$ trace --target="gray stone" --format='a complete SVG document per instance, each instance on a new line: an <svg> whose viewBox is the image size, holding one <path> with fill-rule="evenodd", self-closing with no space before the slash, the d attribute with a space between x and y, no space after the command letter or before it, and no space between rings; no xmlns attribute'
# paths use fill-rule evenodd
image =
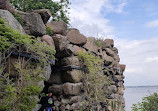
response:
<svg viewBox="0 0 158 111"><path fill-rule="evenodd" d="M80 96L72 96L70 102L71 104L80 102L84 99Z"/></svg>
<svg viewBox="0 0 158 111"><path fill-rule="evenodd" d="M22 19L24 24L23 23L23 27L26 33L30 35L37 36L42 36L46 34L46 28L41 17L38 13L29 13L18 11L15 12L18 13Z"/></svg>
<svg viewBox="0 0 158 111"><path fill-rule="evenodd" d="M102 43L102 48L111 48L111 50L114 45L114 43L113 39L105 39Z"/></svg>
<svg viewBox="0 0 158 111"><path fill-rule="evenodd" d="M88 37L87 40L86 44L83 46L84 48L91 52L93 52L97 54L98 52L98 48L95 43L95 38L93 37Z"/></svg>
<svg viewBox="0 0 158 111"><path fill-rule="evenodd" d="M33 10L32 12L40 14L42 19L45 25L49 19L52 15L49 9L39 9L37 10Z"/></svg>
<svg viewBox="0 0 158 111"><path fill-rule="evenodd" d="M52 37L48 35L44 35L43 37L42 35L41 41L46 43L46 44L50 46L54 49L55 49L55 45L54 41Z"/></svg>
<svg viewBox="0 0 158 111"><path fill-rule="evenodd" d="M110 85L112 86L108 86L104 88L104 92L109 95L113 94L117 92L117 87L114 85Z"/></svg>
<svg viewBox="0 0 158 111"><path fill-rule="evenodd" d="M112 57L114 56L114 52L109 48L104 49L106 50L107 55L108 55Z"/></svg>
<svg viewBox="0 0 158 111"><path fill-rule="evenodd" d="M85 49L76 45L73 46L74 50L74 53L73 53L75 56L79 54L80 53L85 53L87 51Z"/></svg>
<svg viewBox="0 0 158 111"><path fill-rule="evenodd" d="M52 92L52 93L56 95L59 95L63 94L63 85L57 85L53 84L55 85L50 86L48 90Z"/></svg>
<svg viewBox="0 0 158 111"><path fill-rule="evenodd" d="M25 34L25 32L22 26L21 25L14 17L10 12L6 10L1 10L0 8L0 18L4 18L8 25L12 27L13 29L18 30L19 30L21 34Z"/></svg>
<svg viewBox="0 0 158 111"><path fill-rule="evenodd" d="M114 54L118 54L118 49L115 47L112 48L112 50L116 53Z"/></svg>
<svg viewBox="0 0 158 111"><path fill-rule="evenodd" d="M53 36L53 38L55 45L56 51L59 52L63 51L65 47L69 44L69 41L68 41L66 36L63 36L59 34L57 34Z"/></svg>
<svg viewBox="0 0 158 111"><path fill-rule="evenodd" d="M61 60L61 65L64 66L72 65L75 66L80 66L80 62L77 56L69 56L71 57L66 57Z"/></svg>
<svg viewBox="0 0 158 111"><path fill-rule="evenodd" d="M120 62L120 58L119 55L114 54L114 57L113 57L115 61Z"/></svg>
<svg viewBox="0 0 158 111"><path fill-rule="evenodd" d="M109 65L114 61L112 57L111 56L107 56L106 59L105 61L104 59L104 63L107 67Z"/></svg>
<svg viewBox="0 0 158 111"><path fill-rule="evenodd" d="M72 70L70 71L65 71L63 77L63 81L66 82L70 82L75 83L80 82L83 77L83 72L80 70Z"/></svg>
<svg viewBox="0 0 158 111"><path fill-rule="evenodd" d="M87 39L84 35L79 32L79 30L75 29L69 29L69 32L68 30L66 37L67 35L68 40L73 44L81 46L85 44L86 44L87 40Z"/></svg>
<svg viewBox="0 0 158 111"><path fill-rule="evenodd" d="M83 84L81 83L65 83L63 86L63 90L65 95L73 95L71 96L75 95L78 95L83 88Z"/></svg>
<svg viewBox="0 0 158 111"><path fill-rule="evenodd" d="M123 71L124 71L126 67L126 65L122 64L119 65L119 66L122 72Z"/></svg>
<svg viewBox="0 0 158 111"><path fill-rule="evenodd" d="M65 23L62 21L51 21L51 22L46 24L46 26L51 28L54 34L57 34L66 35L67 30L67 26L66 23Z"/></svg>
<svg viewBox="0 0 158 111"><path fill-rule="evenodd" d="M48 81L50 77L52 70L51 69L51 65L48 65L44 67L46 72L45 75L45 80Z"/></svg>

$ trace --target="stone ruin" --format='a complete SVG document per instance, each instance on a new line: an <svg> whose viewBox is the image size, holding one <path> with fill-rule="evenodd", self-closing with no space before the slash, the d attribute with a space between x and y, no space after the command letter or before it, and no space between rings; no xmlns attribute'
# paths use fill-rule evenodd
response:
<svg viewBox="0 0 158 111"><path fill-rule="evenodd" d="M21 17L24 23L22 27L18 22L8 10L4 10L0 9L0 18L5 18L7 23L13 28L18 30L22 33L26 33L33 36L40 37L42 42L44 42L56 50L56 56L55 54L56 59L54 64L46 67L45 81L41 84L44 86L43 93L47 93L48 90L52 92L54 96L55 104L57 111L76 111L82 107L81 102L85 100L85 97L83 85L83 75L84 73L81 66L81 62L77 56L79 52L89 52L96 56L99 56L104 62L104 68L108 70L109 73L104 73L107 78L111 83L103 89L107 98L106 110L102 104L101 107L102 111L106 111L107 109L110 111L121 111L121 107L125 107L125 101L123 96L124 92L124 77L123 73L126 66L122 64L119 64L120 60L118 53L118 49L114 45L114 41L111 39L100 40L100 46L95 45L96 39L93 37L86 37L85 35L81 34L79 30L72 28L68 28L64 22L60 21L55 21L47 22L51 15L50 11L46 9L43 9L30 12L26 12L16 11ZM53 31L53 36L46 35L46 26L51 28ZM41 105L37 103L37 107L33 110L35 111L39 110ZM14 64L14 59L16 58L11 57L11 60L9 64ZM10 74L14 72L13 66L10 70Z"/></svg>

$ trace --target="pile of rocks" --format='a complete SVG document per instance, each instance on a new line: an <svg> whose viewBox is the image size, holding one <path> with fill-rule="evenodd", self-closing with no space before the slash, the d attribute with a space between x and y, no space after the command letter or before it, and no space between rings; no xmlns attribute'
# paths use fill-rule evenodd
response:
<svg viewBox="0 0 158 111"><path fill-rule="evenodd" d="M93 37L87 37L80 33L79 30L72 28L68 29L66 23L59 21L55 21L47 22L51 16L50 11L46 9L41 10L36 10L31 12L27 12L16 11L21 17L23 21L23 25L22 27L9 11L5 10L0 10L0 18L4 17L8 23L12 28L20 30L21 33L26 33L41 38L41 41L52 47L52 48L56 50L56 61L55 65L49 66L45 66L47 71L45 75L47 84L44 89L46 93L47 90L52 91L54 97L56 109L61 111L68 110L76 110L83 106L82 105L81 102L85 100L85 97L83 85L83 76L84 72L82 71L81 64L82 64L77 55L80 52L89 52L96 56L99 56L104 62L104 73L107 78L110 82L110 84L105 84L105 87L103 89L107 98L107 100L112 101L119 101L120 104L117 109L112 108L110 105L113 102L109 102L109 111L115 110L119 111L120 107L125 106L125 102L123 97L124 91L124 84L123 86L124 80L123 72L125 69L126 65L119 64L120 60L118 53L118 49L114 45L114 41L111 39L97 40ZM46 35L46 26L51 28L53 32L53 36ZM96 42L100 43L98 46Z"/></svg>

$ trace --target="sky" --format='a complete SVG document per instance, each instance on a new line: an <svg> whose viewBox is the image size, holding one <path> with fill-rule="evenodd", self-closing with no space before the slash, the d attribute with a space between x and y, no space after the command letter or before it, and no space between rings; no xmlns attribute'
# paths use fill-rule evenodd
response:
<svg viewBox="0 0 158 111"><path fill-rule="evenodd" d="M121 60L120 64L126 64L126 69L124 73L125 77L125 86L139 86L154 85L158 85L158 15L158 11L157 3L158 5L158 0L70 0L71 3L70 8L70 16L71 22L70 20L71 27L79 29L81 33L89 37L93 37L105 39L110 38L114 39L115 45L118 49Z"/></svg>

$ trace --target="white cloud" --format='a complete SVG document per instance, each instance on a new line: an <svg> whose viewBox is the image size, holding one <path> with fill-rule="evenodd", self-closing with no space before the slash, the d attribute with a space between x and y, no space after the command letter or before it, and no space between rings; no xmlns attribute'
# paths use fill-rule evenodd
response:
<svg viewBox="0 0 158 111"><path fill-rule="evenodd" d="M152 39L142 40L135 40L131 41L123 39L115 39L115 44L116 46L119 50L119 54L121 59L121 63L125 64L127 65L126 69L124 73L126 78L125 79L125 85L157 85L157 79L154 78L158 78L157 71L158 73L158 67L157 69L158 63L158 43L157 45L158 38L150 38Z"/></svg>
<svg viewBox="0 0 158 111"><path fill-rule="evenodd" d="M158 57L151 57L153 58L150 57L148 58L147 59L146 57L145 62L149 63L150 62L158 62Z"/></svg>
<svg viewBox="0 0 158 111"><path fill-rule="evenodd" d="M110 27L110 22L109 20L105 18L105 15L112 12L119 13L123 12L123 8L125 5L123 1L124 0L118 0L118 2L114 4L113 3L114 0L110 1L112 0L73 0L71 5L70 10L71 23L72 27L79 29L81 33L85 34L87 36L103 37L106 38L114 38L114 29L111 25Z"/></svg>
<svg viewBox="0 0 158 111"><path fill-rule="evenodd" d="M158 20L154 20L149 22L146 24L146 27L158 27Z"/></svg>

